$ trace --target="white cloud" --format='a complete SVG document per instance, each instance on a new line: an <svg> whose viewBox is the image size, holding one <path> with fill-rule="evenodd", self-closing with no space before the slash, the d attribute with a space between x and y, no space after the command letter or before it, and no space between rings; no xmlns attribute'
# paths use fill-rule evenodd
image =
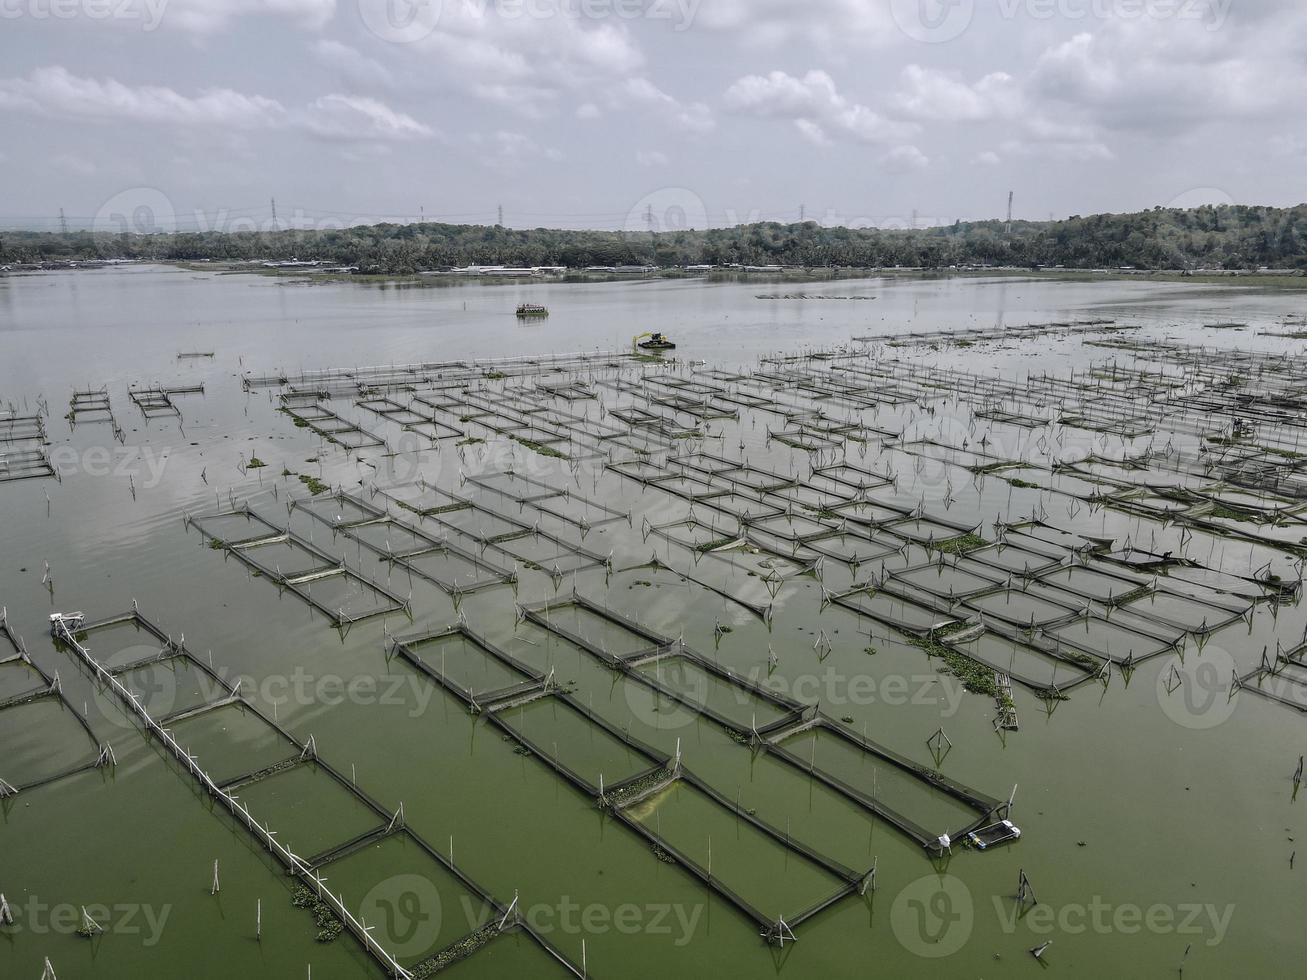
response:
<svg viewBox="0 0 1307 980"><path fill-rule="evenodd" d="M751 75L740 78L729 87L724 96L725 105L734 111L757 116L792 120L807 139L820 143L826 142L831 135L869 142L893 142L910 136L916 129L915 125L889 120L867 106L852 102L839 93L833 79L826 72L814 69L799 78L777 69L765 76Z"/></svg>
<svg viewBox="0 0 1307 980"><path fill-rule="evenodd" d="M498 130L490 134L474 133L468 137L469 145L486 152L488 165L502 171L516 170L534 159L544 159L555 163L563 159L563 153L555 148L542 145L529 135L516 131Z"/></svg>
<svg viewBox="0 0 1307 980"><path fill-rule="evenodd" d="M924 169L928 167L930 163L929 158L917 147L913 145L901 145L895 147L881 157L880 161L881 165L892 172L905 173Z"/></svg>
<svg viewBox="0 0 1307 980"><path fill-rule="evenodd" d="M577 118L587 120L596 119L601 116L601 110L592 102L586 102L577 107L576 114Z"/></svg>
<svg viewBox="0 0 1307 980"><path fill-rule="evenodd" d="M102 81L73 75L61 66L34 69L26 78L0 79L0 106L40 113L50 113L65 116L174 125L211 125L238 128L256 128L274 125L285 119L285 109L277 100L242 94L229 89L212 89L194 97L185 96L170 88L159 86L130 87L112 79Z"/></svg>
<svg viewBox="0 0 1307 980"><path fill-rule="evenodd" d="M94 175L97 171L95 164L85 157L67 153L61 153L52 158L51 163L58 169L73 176L88 177Z"/></svg>
<svg viewBox="0 0 1307 980"><path fill-rule="evenodd" d="M638 150L636 154L636 160L639 165L646 167L661 167L666 166L669 162L668 156L660 151L646 150Z"/></svg>
<svg viewBox="0 0 1307 980"><path fill-rule="evenodd" d="M328 67L340 72L343 77L355 86L365 88L379 88L388 89L395 86L394 74L386 67L349 46L334 40L319 39L311 45L311 50L317 60Z"/></svg>
<svg viewBox="0 0 1307 980"><path fill-rule="evenodd" d="M976 155L973 162L979 165L988 166L998 166L1001 162L1001 158L998 153L991 151L982 151Z"/></svg>
<svg viewBox="0 0 1307 980"><path fill-rule="evenodd" d="M897 26L890 11L890 3L860 0L708 0L700 8L694 24L743 38L747 44L765 47L793 46L797 42L806 42L825 50L885 44L904 40L904 35Z"/></svg>
<svg viewBox="0 0 1307 980"><path fill-rule="evenodd" d="M374 99L363 97L334 94L321 97L312 102L303 117L303 124L311 132L324 138L355 141L400 141L429 138L434 135L432 129L404 113L396 111Z"/></svg>
<svg viewBox="0 0 1307 980"><path fill-rule="evenodd" d="M631 78L622 86L621 93L632 102L655 109L677 128L688 132L703 133L711 131L715 126L713 114L707 105L701 102L683 103L661 90L646 78Z"/></svg>
<svg viewBox="0 0 1307 980"><path fill-rule="evenodd" d="M318 31L333 19L336 8L336 0L167 0L160 22L163 27L175 27L194 33L206 34L223 30L238 18L254 15L273 15L286 18L297 26Z"/></svg>
<svg viewBox="0 0 1307 980"><path fill-rule="evenodd" d="M937 121L981 121L997 118L1011 118L1020 112L1024 101L1019 86L1011 75L1000 71L988 74L972 85L950 73L909 65L902 72L899 88L890 101L897 112L910 118Z"/></svg>
<svg viewBox="0 0 1307 980"><path fill-rule="evenodd" d="M533 0L540 14L531 16L505 16L496 12L495 4L450 1L444 5L434 31L409 47L423 59L425 71L438 66L446 73L451 83L483 99L535 118L550 112L564 92L591 94L617 84L641 71L645 59L625 25L574 16L565 0Z"/></svg>
<svg viewBox="0 0 1307 980"><path fill-rule="evenodd" d="M1109 161L1115 159L1115 154L1106 144L1091 140L1061 140L1057 139L1035 140L1014 140L1005 141L1000 148L1007 156L1040 156L1067 162Z"/></svg>
<svg viewBox="0 0 1307 980"><path fill-rule="evenodd" d="M285 126L331 139L395 141L430 137L433 130L407 115L371 98L333 94L318 98L302 109L289 110L278 100L219 88L190 97L165 86L129 86L112 79L98 80L73 75L61 66L37 69L25 78L0 79L0 107L37 114L87 119L105 123L120 121L169 127L175 131L202 130L217 132L263 130Z"/></svg>
<svg viewBox="0 0 1307 980"><path fill-rule="evenodd" d="M1094 32L1083 32L1045 49L1032 69L1029 89L1107 128L1176 131L1220 121L1246 120L1299 109L1307 95L1307 63L1300 54L1307 45L1307 13L1300 5L1271 18L1230 18L1220 31L1213 31L1200 21L1184 19L1160 22L1149 18L1106 22Z"/></svg>

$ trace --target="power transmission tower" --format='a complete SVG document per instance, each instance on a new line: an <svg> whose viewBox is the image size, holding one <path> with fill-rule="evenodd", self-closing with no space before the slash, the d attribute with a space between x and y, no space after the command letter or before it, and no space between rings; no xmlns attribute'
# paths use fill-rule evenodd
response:
<svg viewBox="0 0 1307 980"><path fill-rule="evenodd" d="M1007 214L1006 231L1005 233L1010 235L1012 230L1012 215L1014 195L1014 191L1010 191L1009 196Z"/></svg>
<svg viewBox="0 0 1307 980"><path fill-rule="evenodd" d="M501 203L497 208L498 218L497 224L501 227L503 226L503 207Z"/></svg>
<svg viewBox="0 0 1307 980"><path fill-rule="evenodd" d="M59 219L62 234L67 235L69 231L68 224L65 215L64 209L61 207L59 210Z"/></svg>
<svg viewBox="0 0 1307 980"><path fill-rule="evenodd" d="M278 224L276 202L275 197L271 197L271 210L272 222L274 230L278 229Z"/></svg>
<svg viewBox="0 0 1307 980"><path fill-rule="evenodd" d="M806 205L801 203L799 212L800 218L800 224L805 223L806 219Z"/></svg>

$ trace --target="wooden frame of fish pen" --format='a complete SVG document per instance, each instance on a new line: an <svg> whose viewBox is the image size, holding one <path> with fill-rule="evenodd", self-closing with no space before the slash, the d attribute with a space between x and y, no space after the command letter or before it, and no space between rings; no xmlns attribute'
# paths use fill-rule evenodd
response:
<svg viewBox="0 0 1307 980"><path fill-rule="evenodd" d="M986 824L1005 803L939 773L850 730L819 713L814 713L810 719L789 728L772 732L758 743L763 750L783 760L793 767L810 775L849 800L871 812L913 839L925 849L938 853L947 850L951 842ZM943 834L932 832L887 806L875 793L870 794L787 750L781 743L788 738L805 732L825 732L851 746L857 751L882 761L953 798L976 813L976 820L955 831L947 831Z"/></svg>
<svg viewBox="0 0 1307 980"><path fill-rule="evenodd" d="M71 776L113 764L112 749L99 742L85 717L73 707L63 692L58 673L50 674L31 658L22 639L9 625L7 609L0 606L0 667L12 665L31 672L36 682L34 687L16 692L0 701L0 716L9 711L17 711L51 698L73 717L77 730L85 735L90 744L92 755L84 762L77 762L27 781L12 782L13 770L0 771L0 802L22 793L42 787ZM7 754L2 763L8 764L11 757ZM8 751L16 751L13 746L7 746ZM52 754L53 745L46 745Z"/></svg>
<svg viewBox="0 0 1307 980"><path fill-rule="evenodd" d="M36 448L28 448L10 449L0 448L0 482L14 482L29 479L51 478L57 475L48 455L44 449Z"/></svg>
<svg viewBox="0 0 1307 980"><path fill-rule="evenodd" d="M518 661L462 622L440 630L392 639L391 652L400 656L422 673L448 690L474 711L493 710L496 703L508 700L515 701L546 690L547 676ZM442 651L440 665L429 663L422 655L419 648L428 644L439 643L456 637L462 639L509 672L519 675L522 679L492 688L476 689L461 683L447 669L446 659Z"/></svg>
<svg viewBox="0 0 1307 980"><path fill-rule="evenodd" d="M118 427L111 406L111 401L107 385L95 389L74 390L70 401L69 421L73 423L86 423L109 422L116 431Z"/></svg>
<svg viewBox="0 0 1307 980"><path fill-rule="evenodd" d="M44 442L46 438L46 432L43 415L20 416L12 414L6 414L0 418L0 442L7 443L26 442L24 441Z"/></svg>
<svg viewBox="0 0 1307 980"><path fill-rule="evenodd" d="M189 394L204 394L204 384L188 386L161 386L157 385L141 386L135 385L129 386L129 397L147 419L171 416L181 417L180 408L172 401L175 396Z"/></svg>
<svg viewBox="0 0 1307 980"><path fill-rule="evenodd" d="M383 438L364 429L352 421L327 408L315 394L314 399L308 402L287 394L282 396L281 412L291 418L296 426L309 428L319 436L350 451L367 448L384 448L388 445Z"/></svg>
<svg viewBox="0 0 1307 980"><path fill-rule="evenodd" d="M51 615L51 634L74 652L96 679L109 688L142 725L231 817L246 830L317 898L330 906L332 913L389 975L404 980L428 974L473 954L498 934L521 929L574 976L584 975L568 959L513 912L516 905L505 906L406 826L403 803L394 811L375 800L319 756L314 738L301 742L242 698L237 699L245 709L298 750L281 762L219 781L213 778L162 722L155 720L137 696L95 658L78 638L101 627L131 621L157 636L167 636L136 610L86 626L80 616ZM477 929L440 948L408 970L372 934L373 928L352 913L341 895L326 888L321 868L394 835L407 837L469 892L482 900L492 911L496 924L491 930ZM267 824L261 824L232 791L303 766L311 766L377 818L376 828L339 843L307 860L291 850ZM168 640L177 655L203 666L187 649ZM233 702L223 699L207 707L218 708Z"/></svg>
<svg viewBox="0 0 1307 980"><path fill-rule="evenodd" d="M317 521L331 528L333 536L341 536L398 568L433 584L450 594L469 593L516 581L516 572L485 559L484 555L471 547L462 547L450 540L450 530L442 526L442 536L437 538L420 527L401 519L355 495L337 493L330 496L321 496L292 500L290 509L304 511ZM438 574L430 568L428 558L454 557L471 569L471 575L466 579ZM408 538L411 547L394 549L387 538L380 544L366 535L388 526L393 527ZM361 511L361 516L345 520L330 519L320 510L325 507L333 510L337 505ZM426 513L407 508L422 518L429 518Z"/></svg>
<svg viewBox="0 0 1307 980"><path fill-rule="evenodd" d="M346 559L328 553L312 542L253 513L247 505L242 509L195 517L187 515L186 524L195 526L211 545L237 557L241 562L270 580L281 590L289 590L327 617L337 629L342 629L363 620L396 612L410 613L409 600L401 597L348 566ZM343 607L331 608L330 604L312 595L312 586L315 581L327 581L339 579L358 584L381 599L374 607L353 615L346 614ZM316 560L316 565L298 573L284 574L276 561L270 564L256 557L256 549L280 544L291 546ZM244 516L256 520L268 529L267 534L236 541L226 541L206 528L204 523Z"/></svg>

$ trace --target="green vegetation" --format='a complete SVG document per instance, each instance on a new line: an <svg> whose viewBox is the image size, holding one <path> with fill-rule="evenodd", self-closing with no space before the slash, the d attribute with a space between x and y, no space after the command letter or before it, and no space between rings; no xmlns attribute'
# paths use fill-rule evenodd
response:
<svg viewBox="0 0 1307 980"><path fill-rule="evenodd" d="M566 455L550 447L537 442L516 436L511 436L512 439L521 445L541 455L548 457L562 459L568 459Z"/></svg>
<svg viewBox="0 0 1307 980"><path fill-rule="evenodd" d="M310 475L299 475L298 479L309 491L314 496L319 495L330 490L330 486L326 483L317 478Z"/></svg>
<svg viewBox="0 0 1307 980"><path fill-rule="evenodd" d="M720 548L724 548L737 542L739 537L726 537L698 544L695 548L696 551L702 553L713 551Z"/></svg>
<svg viewBox="0 0 1307 980"><path fill-rule="evenodd" d="M989 542L977 535L969 532L941 542L936 542L933 546L934 550L948 554L959 555L987 546Z"/></svg>
<svg viewBox="0 0 1307 980"><path fill-rule="evenodd" d="M474 437L467 437L454 444L457 446L463 446L468 445L481 444L485 442L484 438Z"/></svg>
<svg viewBox="0 0 1307 980"><path fill-rule="evenodd" d="M357 267L354 277L406 275L470 264L558 265L581 271L587 266L780 265L810 269L900 267L935 270L956 266L1057 267L1052 270L1196 270L1249 270L1266 267L1300 273L1307 269L1307 204L1290 208L1233 205L1185 210L1160 207L1132 214L1075 215L1061 221L1039 222L987 220L908 230L826 227L812 221L792 224L762 222L727 228L670 231L657 234L427 223L361 225L345 229L191 233L135 235L82 231L59 233L19 231L6 233L0 246L0 264L118 258L197 263L297 259Z"/></svg>
<svg viewBox="0 0 1307 980"><path fill-rule="evenodd" d="M302 884L295 888L292 898L292 903L295 907L309 909L319 930L315 938L320 942L330 942L337 938L343 930L343 925L330 906L319 900L312 890Z"/></svg>
<svg viewBox="0 0 1307 980"><path fill-rule="evenodd" d="M475 953L500 934L497 922L492 922L458 941L408 972L412 980L423 980L436 974L450 965Z"/></svg>
<svg viewBox="0 0 1307 980"><path fill-rule="evenodd" d="M999 689L992 669L939 642L948 636L966 629L966 624L958 623L934 631L926 637L912 639L913 644L925 650L928 656L944 660L944 671L957 677L968 691L992 697L998 697Z"/></svg>
<svg viewBox="0 0 1307 980"><path fill-rule="evenodd" d="M267 464L256 456L252 456L247 464L247 469L263 468L267 466Z"/></svg>

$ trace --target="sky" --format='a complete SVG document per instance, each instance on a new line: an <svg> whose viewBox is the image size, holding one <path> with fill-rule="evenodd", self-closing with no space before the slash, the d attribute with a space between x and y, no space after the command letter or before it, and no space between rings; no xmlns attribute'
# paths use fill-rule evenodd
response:
<svg viewBox="0 0 1307 980"><path fill-rule="evenodd" d="M1300 0L0 0L0 227L61 227L123 231L342 227L361 221L452 221L525 227L666 230L768 220L898 228L1004 216L1011 190L1015 217L1032 219L1210 203L1292 205L1307 199L1307 5Z"/></svg>

